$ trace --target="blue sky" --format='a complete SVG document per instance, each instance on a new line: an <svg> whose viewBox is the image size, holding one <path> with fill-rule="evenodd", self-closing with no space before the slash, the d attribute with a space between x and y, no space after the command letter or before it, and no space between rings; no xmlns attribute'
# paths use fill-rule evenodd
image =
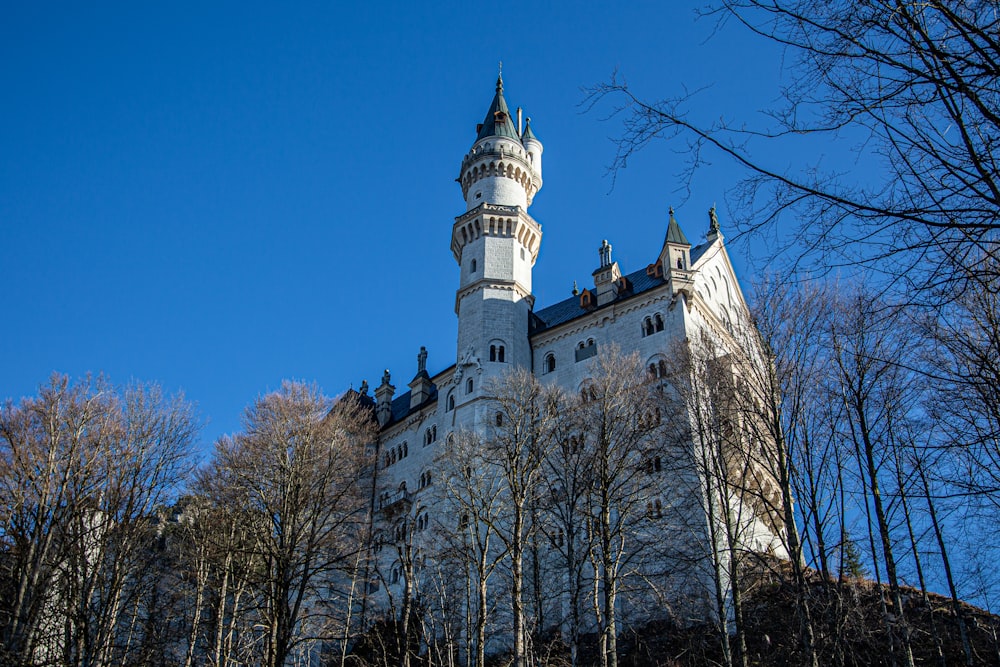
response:
<svg viewBox="0 0 1000 667"><path fill-rule="evenodd" d="M655 143L638 155L613 183L607 173L620 125L606 107L584 113L582 88L608 80L616 70L639 94L654 98L702 88L691 111L706 118L751 116L777 98L782 53L738 29L695 17L700 3L405 3L18 3L6 8L0 36L0 278L6 323L0 328L0 398L30 396L51 373L105 372L113 382L156 381L170 392L181 390L200 407L204 444L238 428L243 406L288 378L317 382L331 396L389 369L399 388L415 373L418 348L427 345L432 374L455 358L454 292L459 272L449 249L451 224L465 207L454 177L492 98L498 60L502 59L507 101L524 108L545 148L543 187L530 211L545 230L533 286L540 308L568 296L574 280L588 286L601 239L608 238L624 271L645 267L659 252L670 204L692 242L706 232L708 208L717 201L725 233L725 194L740 174L722 160L698 170L688 199L682 191L683 146ZM753 278L753 247L731 251L745 283Z"/></svg>

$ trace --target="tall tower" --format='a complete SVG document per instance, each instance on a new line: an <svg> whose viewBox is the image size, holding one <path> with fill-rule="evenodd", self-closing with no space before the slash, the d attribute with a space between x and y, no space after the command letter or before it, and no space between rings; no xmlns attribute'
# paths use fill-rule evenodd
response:
<svg viewBox="0 0 1000 667"><path fill-rule="evenodd" d="M537 258L542 234L541 227L526 211L542 184L541 165L542 145L531 130L530 120L522 130L519 108L517 118L513 118L504 97L502 76L498 76L495 95L484 120L477 128L476 140L462 161L458 179L466 204L466 212L454 220L451 248L460 269L460 280L456 298L456 312L459 318L455 391L459 403L476 398L487 379L499 376L513 365L528 367L531 362L528 334L529 313L533 300L531 289L532 268Z"/></svg>

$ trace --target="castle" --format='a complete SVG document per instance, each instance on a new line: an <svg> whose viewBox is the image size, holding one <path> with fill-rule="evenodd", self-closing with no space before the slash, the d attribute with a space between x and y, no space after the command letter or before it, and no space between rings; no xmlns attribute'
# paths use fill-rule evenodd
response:
<svg viewBox="0 0 1000 667"><path fill-rule="evenodd" d="M431 375L427 368L427 350L420 348L416 370L405 391L398 391L387 369L371 397L366 382L358 394L373 408L379 425L372 507L376 522L397 541L408 537L398 526L402 517L414 531L461 521L450 508L430 492L442 473L439 455L443 441L461 432L485 433L493 424L495 410L489 388L513 368L529 369L543 384L554 384L576 394L590 377L592 361L603 347L614 345L625 353L638 353L652 379L666 374L670 344L693 338L701 331L731 332L737 321L746 319L747 307L725 247L714 210L710 211L705 241L693 246L670 211L662 246L651 251L648 265L626 273L613 258L611 244L602 242L592 284L560 302L537 308L532 293L532 271L543 239L542 226L527 212L543 184L542 165L543 146L519 108L513 115L505 99L502 76L497 78L495 94L468 153L462 157L458 180L465 202L465 211L456 217L451 231L451 250L460 270L454 310L459 318L455 363ZM413 565L400 549L390 549L376 557L384 595L400 595L401 587L412 587ZM751 519L746 548L780 553L781 513L758 511Z"/></svg>

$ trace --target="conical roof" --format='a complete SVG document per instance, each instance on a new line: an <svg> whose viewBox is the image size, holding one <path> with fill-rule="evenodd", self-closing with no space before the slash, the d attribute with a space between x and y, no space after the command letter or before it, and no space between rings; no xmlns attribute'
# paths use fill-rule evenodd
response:
<svg viewBox="0 0 1000 667"><path fill-rule="evenodd" d="M675 218L672 206L669 210L669 222L664 244L673 243L691 246L689 242L686 238Z"/></svg>
<svg viewBox="0 0 1000 667"><path fill-rule="evenodd" d="M476 141L493 136L504 137L520 141L516 125L516 120L512 118L508 107L503 95L503 85L502 76L498 75L495 95L484 120L479 129Z"/></svg>
<svg viewBox="0 0 1000 667"><path fill-rule="evenodd" d="M527 117L525 126L524 131L521 136L522 144L530 139L538 141L531 128L531 119Z"/></svg>

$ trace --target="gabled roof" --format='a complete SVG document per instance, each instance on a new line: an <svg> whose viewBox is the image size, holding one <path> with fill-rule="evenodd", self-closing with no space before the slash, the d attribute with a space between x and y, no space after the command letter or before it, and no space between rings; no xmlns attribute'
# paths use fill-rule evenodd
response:
<svg viewBox="0 0 1000 667"><path fill-rule="evenodd" d="M579 296L572 296L562 301L530 314L529 329L530 336L566 323L596 311L581 309ZM661 277L657 278L648 275L645 269L641 269L625 276L633 288L628 295L603 305L596 309L598 311L611 305L619 303L666 284L666 280ZM690 250L690 257L692 265L698 261L705 252L710 244L704 243Z"/></svg>
<svg viewBox="0 0 1000 667"><path fill-rule="evenodd" d="M477 135L477 141L492 136L504 137L520 141L516 125L516 120L512 118L508 107L503 95L503 85L502 76L498 76L495 95Z"/></svg>

